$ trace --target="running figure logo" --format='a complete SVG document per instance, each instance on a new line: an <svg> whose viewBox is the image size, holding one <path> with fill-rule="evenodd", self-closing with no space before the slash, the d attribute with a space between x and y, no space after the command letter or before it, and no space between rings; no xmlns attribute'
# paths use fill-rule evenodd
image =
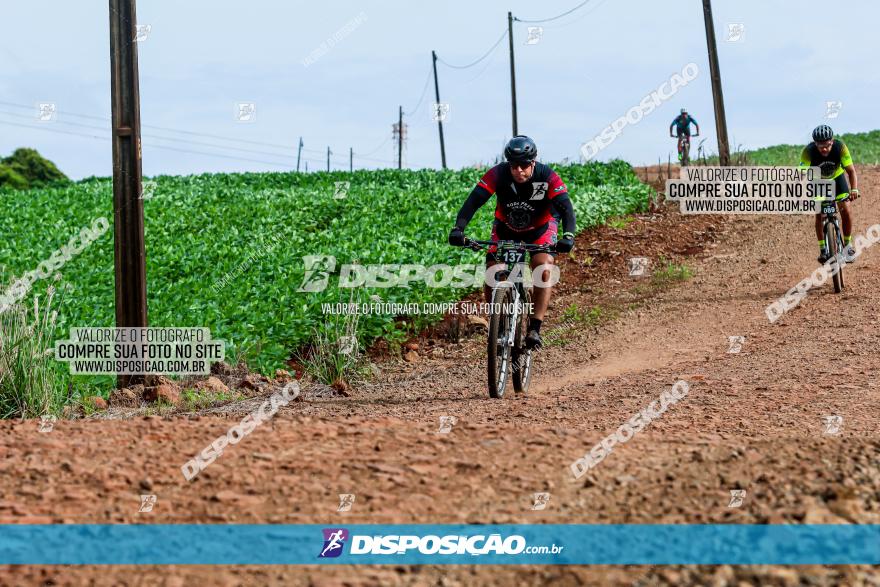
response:
<svg viewBox="0 0 880 587"><path fill-rule="evenodd" d="M337 511L340 512L346 512L350 511L355 500L356 496L353 494L338 494L340 502Z"/></svg>
<svg viewBox="0 0 880 587"><path fill-rule="evenodd" d="M644 276L649 264L649 259L644 257L635 257L628 260L628 265L629 275L633 277L639 277Z"/></svg>
<svg viewBox="0 0 880 587"><path fill-rule="evenodd" d="M843 421L843 417L839 415L831 415L827 416L822 416L825 423L825 429L824 434L829 435L835 435L839 434L841 425Z"/></svg>
<svg viewBox="0 0 880 587"><path fill-rule="evenodd" d="M730 492L731 499L727 507L730 508L736 508L741 507L743 503L746 496L746 490L740 489L731 489Z"/></svg>
<svg viewBox="0 0 880 587"><path fill-rule="evenodd" d="M322 529L324 538L322 550L317 558L333 558L338 557L342 554L345 542L349 536L348 530L339 528Z"/></svg>
<svg viewBox="0 0 880 587"><path fill-rule="evenodd" d="M533 504L531 509L534 511L539 511L545 509L550 499L550 494L545 492L540 493L533 493Z"/></svg>

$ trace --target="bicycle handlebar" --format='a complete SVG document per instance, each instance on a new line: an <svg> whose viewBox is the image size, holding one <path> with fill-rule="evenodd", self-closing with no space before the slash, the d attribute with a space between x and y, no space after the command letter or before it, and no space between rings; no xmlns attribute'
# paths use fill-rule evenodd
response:
<svg viewBox="0 0 880 587"><path fill-rule="evenodd" d="M478 250L482 248L487 248L491 246L498 246L509 245L515 248L531 252L553 252L554 248L550 245L540 245L514 241L509 240L487 241L476 240L465 237L464 244L460 246Z"/></svg>

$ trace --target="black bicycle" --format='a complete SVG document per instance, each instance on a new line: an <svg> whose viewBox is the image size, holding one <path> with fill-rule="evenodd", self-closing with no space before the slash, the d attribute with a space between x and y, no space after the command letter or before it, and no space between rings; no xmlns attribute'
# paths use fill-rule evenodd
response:
<svg viewBox="0 0 880 587"><path fill-rule="evenodd" d="M838 213L837 200L822 200L822 205L821 212L823 216L823 233L830 258L836 265L837 269L833 274L833 283L835 293L840 293L844 287L844 267L846 264L844 257L845 246Z"/></svg>
<svg viewBox="0 0 880 587"><path fill-rule="evenodd" d="M688 166L690 163L689 153L690 149L690 135L684 133L678 137L678 153L681 166ZM696 134L695 137L700 135Z"/></svg>
<svg viewBox="0 0 880 587"><path fill-rule="evenodd" d="M529 268L525 261L526 254L549 253L555 251L551 245L536 245L513 241L479 241L465 238L464 246L478 251L494 245L498 246L496 255L507 267L495 274L495 284L492 289L487 344L487 370L489 395L493 398L503 398L508 379L512 376L514 391L527 392L532 374L532 350L525 345L529 320L527 308L531 308L533 288L525 286L522 277L510 281L511 274L523 277Z"/></svg>

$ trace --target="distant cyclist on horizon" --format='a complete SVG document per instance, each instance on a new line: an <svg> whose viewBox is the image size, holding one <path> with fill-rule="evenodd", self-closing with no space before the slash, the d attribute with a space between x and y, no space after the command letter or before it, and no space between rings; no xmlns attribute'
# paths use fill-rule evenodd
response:
<svg viewBox="0 0 880 587"><path fill-rule="evenodd" d="M695 119L688 114L686 108L682 108L678 117L674 118L669 128L670 137L674 138L678 137L678 157L680 162L682 159L682 136L690 137L690 125L694 124L696 131L694 136L699 136L699 125ZM676 129L676 134L672 134L674 126Z"/></svg>
<svg viewBox="0 0 880 587"><path fill-rule="evenodd" d="M815 127L812 133L813 141L804 148L801 154L800 166L820 167L822 179L831 179L835 181L835 197L841 217L845 244L844 259L846 263L852 263L855 259L855 252L852 242L852 215L847 200L856 200L859 196L858 179L848 147L840 139L835 139L832 128L825 124ZM823 233L823 216L817 213L815 225L820 252L818 263L823 264L831 258Z"/></svg>
<svg viewBox="0 0 880 587"><path fill-rule="evenodd" d="M531 268L554 264L554 254L571 252L574 243L575 213L565 184L553 169L537 160L537 147L529 136L517 135L509 141L504 151L507 162L496 165L487 171L462 206L447 240L451 246L463 246L465 242L464 230L479 208L495 194L496 204L491 241L512 240L541 245L553 245L554 253L536 253L531 256ZM528 334L525 341L528 348L539 348L542 343L540 328L548 306L552 287L536 287L534 294L534 313L529 318ZM486 268L504 264L497 256L497 246L491 246L486 255ZM491 288L484 283L484 296L487 303L491 301ZM557 240L558 223L561 218L563 226L562 238Z"/></svg>

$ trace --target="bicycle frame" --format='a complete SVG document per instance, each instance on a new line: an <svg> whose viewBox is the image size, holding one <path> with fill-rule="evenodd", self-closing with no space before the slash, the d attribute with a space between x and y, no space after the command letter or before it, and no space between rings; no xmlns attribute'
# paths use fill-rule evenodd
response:
<svg viewBox="0 0 880 587"><path fill-rule="evenodd" d="M827 233L827 229L830 224L835 225L838 244L838 253L835 262L839 263L843 263L843 259L845 244L843 241L843 234L840 217L838 211L838 202L835 200L822 200L823 229L822 229L823 235ZM827 242L825 246L830 246Z"/></svg>

